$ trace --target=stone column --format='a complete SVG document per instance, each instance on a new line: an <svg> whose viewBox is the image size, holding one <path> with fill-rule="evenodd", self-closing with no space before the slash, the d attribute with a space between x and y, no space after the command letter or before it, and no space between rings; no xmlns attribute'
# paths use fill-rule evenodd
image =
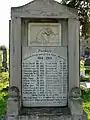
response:
<svg viewBox="0 0 90 120"><path fill-rule="evenodd" d="M68 65L69 69L69 77L68 75L69 79L69 91L71 91L71 88L76 87L76 86L79 87L79 21L76 19L69 19L68 22L68 52L69 62L68 60L69 64L69 67Z"/></svg>
<svg viewBox="0 0 90 120"><path fill-rule="evenodd" d="M11 23L11 30L10 34L11 32L10 39L10 87L13 86L15 86L19 89L20 93L19 93L21 96L21 18L13 17L12 16Z"/></svg>
<svg viewBox="0 0 90 120"><path fill-rule="evenodd" d="M68 79L69 77L69 94L71 90L73 87L79 87L79 82L80 84L79 77L79 21L76 19L71 18L69 19L68 20L68 56L69 60L68 58L68 63L69 67L68 65L69 74Z"/></svg>

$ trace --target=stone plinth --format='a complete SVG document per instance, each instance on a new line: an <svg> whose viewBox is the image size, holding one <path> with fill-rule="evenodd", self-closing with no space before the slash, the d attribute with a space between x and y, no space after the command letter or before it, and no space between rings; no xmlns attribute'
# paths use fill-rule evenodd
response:
<svg viewBox="0 0 90 120"><path fill-rule="evenodd" d="M68 109L69 108L62 108L64 109L56 108L57 109L53 108L30 108L32 109L27 108L23 108L19 116L15 116L14 118L14 116L7 119L10 120L87 120L87 118L85 114L83 112L83 115L70 115L70 113Z"/></svg>

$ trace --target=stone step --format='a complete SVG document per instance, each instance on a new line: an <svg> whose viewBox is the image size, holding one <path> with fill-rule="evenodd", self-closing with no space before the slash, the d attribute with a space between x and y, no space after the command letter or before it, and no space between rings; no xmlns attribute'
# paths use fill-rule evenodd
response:
<svg viewBox="0 0 90 120"><path fill-rule="evenodd" d="M25 115L21 115L16 117L13 116L8 118L8 120L88 120L85 114L81 115L40 115L36 114L38 115L27 115L29 116Z"/></svg>
<svg viewBox="0 0 90 120"><path fill-rule="evenodd" d="M17 120L71 120L70 115L55 115L57 116L53 115L39 115L41 116L37 115L33 115L29 116L19 116L19 119Z"/></svg>
<svg viewBox="0 0 90 120"><path fill-rule="evenodd" d="M45 107L41 108L21 108L21 109L18 116L13 116L15 115L11 116L8 116L8 120L88 120L85 118L87 118L84 112L83 115L71 115L69 110L68 107L64 107L60 108L61 107L56 108L58 107L54 108L49 107L43 108Z"/></svg>

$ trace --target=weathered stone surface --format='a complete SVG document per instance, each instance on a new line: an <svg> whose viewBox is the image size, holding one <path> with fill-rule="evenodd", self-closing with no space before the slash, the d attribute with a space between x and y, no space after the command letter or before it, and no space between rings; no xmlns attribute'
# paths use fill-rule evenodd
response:
<svg viewBox="0 0 90 120"><path fill-rule="evenodd" d="M9 90L9 97L7 105L7 110L8 120L80 120L87 119L83 115L81 104L82 103L79 98L80 96L80 91L75 91L71 93L71 98L68 97L70 92L73 87L79 87L79 24L78 20L77 11L62 5L57 2L53 0L35 0L25 5L20 7L15 7L11 9L10 38L10 84L11 88ZM53 51L49 54L57 55L50 61L40 60L36 59L34 55L38 52L35 47L45 49L47 50L51 48ZM27 66L35 60L45 65L40 69L40 63L37 68L36 61L35 65ZM30 57L29 55L33 55L35 59L29 59L25 62L26 66L22 68L22 64L24 59ZM43 100L45 98L46 101L49 101L49 97L53 98L50 104L48 102L44 103L39 100ZM68 63L66 64L60 64L65 62L60 58L64 58ZM38 57L42 56L41 58L45 56L41 51ZM50 63L55 63L58 65L52 67ZM32 105L38 100L39 104ZM25 103L25 99L27 99L27 105L23 103ZM65 69L68 74L64 75ZM44 90L44 95L43 93L41 97L41 92ZM24 47L29 48L24 51ZM39 76L40 83L37 82ZM41 44L37 44L32 42L37 42ZM47 67L50 69L46 72ZM46 54L50 52L42 52ZM78 107L78 115L76 111ZM46 89L41 89L45 87L46 84ZM36 107L36 108L31 108L31 106ZM49 65L45 66L47 62ZM48 77L47 78L46 73L48 73ZM34 19L38 17L40 19ZM11 87L15 85L17 87ZM35 27L35 22L36 24L37 27ZM41 74L44 70L43 75ZM38 109L37 107L42 107ZM68 68L65 66L66 65L68 66ZM42 23L46 25L42 25ZM64 48L63 50L60 48ZM38 98L37 100L37 96L39 96ZM57 100L53 102L53 100ZM43 108L47 106L47 108ZM61 103L66 102L63 104ZM25 108L22 107L29 107ZM50 55L47 56L50 57ZM34 73L37 72L37 74ZM24 74L23 72L24 69ZM38 88L37 86L38 83Z"/></svg>
<svg viewBox="0 0 90 120"><path fill-rule="evenodd" d="M8 93L9 99L8 97L7 104L7 114L10 116L17 116L19 114L20 104L19 90L16 86L13 86L9 88ZM11 117L11 119L12 119L12 118Z"/></svg>
<svg viewBox="0 0 90 120"><path fill-rule="evenodd" d="M61 107L63 108L57 107L59 108L55 107L57 108L51 107L52 108L48 107L34 108L36 107L32 108L22 108L20 112L20 115L30 115L28 116L33 115L37 115L35 114L42 115L48 115L52 116L53 115L58 115L56 116L64 114L67 115L65 114L70 114L69 108L67 107Z"/></svg>
<svg viewBox="0 0 90 120"><path fill-rule="evenodd" d="M75 99L73 98L79 99L81 95L81 91L79 87L73 87L71 90L70 94L70 98Z"/></svg>
<svg viewBox="0 0 90 120"><path fill-rule="evenodd" d="M23 106L26 107L32 107L49 106L66 106L67 104L67 67L67 48L65 47L57 47L59 46L54 47L50 47L46 46L48 47L39 47L41 48L36 47L32 47L32 49L31 49L28 47L22 47L22 96ZM46 43L45 45L47 45ZM52 27L53 29L53 26Z"/></svg>
<svg viewBox="0 0 90 120"><path fill-rule="evenodd" d="M11 14L15 17L23 17L27 18L25 17L41 18L76 18L77 14L77 11L74 9L72 9L62 5L59 3L53 0L54 1L47 0L49 1L39 0L34 0L34 1L27 4L23 6L19 7L12 7Z"/></svg>
<svg viewBox="0 0 90 120"><path fill-rule="evenodd" d="M83 111L82 104L83 101L82 100L80 97L81 96L81 92L80 88L76 87L75 87L71 89L70 96L70 109L71 115L83 115Z"/></svg>
<svg viewBox="0 0 90 120"><path fill-rule="evenodd" d="M18 116L9 116L8 115L7 120L18 120Z"/></svg>
<svg viewBox="0 0 90 120"><path fill-rule="evenodd" d="M71 106L70 110L72 115L82 115L83 113L82 104L82 100L81 99L77 100L70 99L72 100L70 102Z"/></svg>
<svg viewBox="0 0 90 120"><path fill-rule="evenodd" d="M8 92L8 96L11 97L19 97L19 89L15 86L13 86L9 88Z"/></svg>
<svg viewBox="0 0 90 120"><path fill-rule="evenodd" d="M84 112L82 115L75 115L71 116L71 120L88 120L87 116Z"/></svg>
<svg viewBox="0 0 90 120"><path fill-rule="evenodd" d="M18 115L19 110L19 106L18 102L19 102L18 98L9 98L7 101L7 114L10 115Z"/></svg>
<svg viewBox="0 0 90 120"><path fill-rule="evenodd" d="M54 115L41 115L35 114L37 115L33 115L29 116L31 115L26 116L24 115L16 117L8 117L8 120L88 120L86 116L82 115L77 115L79 116L75 115L71 116L73 115L56 115L58 116Z"/></svg>

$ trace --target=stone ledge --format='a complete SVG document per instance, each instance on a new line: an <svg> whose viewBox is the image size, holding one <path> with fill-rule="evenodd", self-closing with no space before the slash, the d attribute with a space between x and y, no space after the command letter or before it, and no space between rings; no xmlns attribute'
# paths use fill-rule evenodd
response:
<svg viewBox="0 0 90 120"><path fill-rule="evenodd" d="M83 113L83 115L68 115L70 114L64 115L49 115L51 114L45 115L37 115L39 114L31 115L25 115L13 116L9 117L11 116L8 116L8 120L88 120L86 116L87 115Z"/></svg>
<svg viewBox="0 0 90 120"><path fill-rule="evenodd" d="M56 107L57 108L53 107L55 108L51 107L52 108L48 107L43 107L41 108L21 108L21 110L19 114L22 115L36 115L34 114L43 115L65 115L70 114L70 111L68 107L61 107L63 108L59 107L58 108Z"/></svg>

